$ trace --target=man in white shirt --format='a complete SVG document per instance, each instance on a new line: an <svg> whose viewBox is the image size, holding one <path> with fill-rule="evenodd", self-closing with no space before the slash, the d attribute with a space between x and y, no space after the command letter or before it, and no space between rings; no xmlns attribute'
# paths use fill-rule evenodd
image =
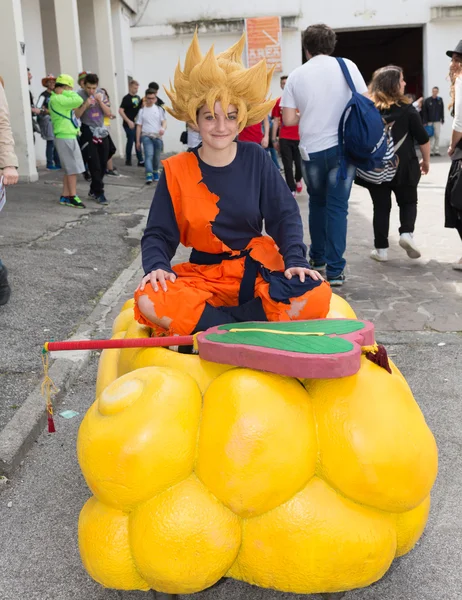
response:
<svg viewBox="0 0 462 600"><path fill-rule="evenodd" d="M143 143L145 165L146 183L150 184L154 181L159 181L160 156L163 149L163 142L162 138L167 126L165 109L156 103L157 97L157 91L153 89L147 89L145 95L145 106L139 110L136 122L136 149L139 151Z"/></svg>
<svg viewBox="0 0 462 600"><path fill-rule="evenodd" d="M283 120L286 125L299 125L301 155L303 160L309 199L310 263L316 270L326 269L326 278L332 286L341 286L345 279L344 271L346 262L343 256L346 246L348 202L356 169L350 164L346 181L337 177L339 166L338 130L341 116L352 94L338 63L331 55L334 51L336 43L336 33L324 23L308 27L303 34L303 46L308 62L296 69L290 74L282 96ZM351 60L345 60L358 93L367 93L367 87L357 67Z"/></svg>

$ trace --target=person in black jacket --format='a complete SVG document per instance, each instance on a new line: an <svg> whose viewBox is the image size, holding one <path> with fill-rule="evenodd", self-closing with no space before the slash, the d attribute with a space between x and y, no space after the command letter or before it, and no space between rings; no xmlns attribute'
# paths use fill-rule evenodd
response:
<svg viewBox="0 0 462 600"><path fill-rule="evenodd" d="M374 212L373 216L374 242L375 249L371 253L371 258L381 262L388 261L388 243L389 224L392 201L392 191L395 195L400 213L399 244L407 253L409 257L415 259L421 256L413 238L414 229L417 213L417 188L421 175L429 173L430 149L429 137L424 127L419 114L404 94L406 84L401 67L390 65L375 72L369 90L371 97L386 123L391 126L394 144L398 148L396 153L399 159L397 171L392 181L379 184L371 184L357 177L356 183L368 188L373 202ZM419 163L415 149L415 142L419 143L423 158Z"/></svg>
<svg viewBox="0 0 462 600"><path fill-rule="evenodd" d="M451 84L451 101L448 107L452 117L454 118L450 145L448 149L448 154L451 159L451 164L445 194L445 227L450 228L456 228L462 240L462 39L454 50L447 51L446 53L451 59L451 63L449 73L449 77ZM458 271L462 271L462 258L451 266Z"/></svg>
<svg viewBox="0 0 462 600"><path fill-rule="evenodd" d="M431 139L431 156L441 156L439 148L441 125L444 124L444 103L441 97L438 96L439 88L435 86L432 90L432 96L424 100L422 111L422 118L424 125L430 125L433 127L434 133Z"/></svg>

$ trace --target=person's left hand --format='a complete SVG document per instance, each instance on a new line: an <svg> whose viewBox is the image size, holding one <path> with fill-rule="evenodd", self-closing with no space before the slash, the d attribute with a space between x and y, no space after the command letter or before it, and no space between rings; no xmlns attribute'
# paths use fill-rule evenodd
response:
<svg viewBox="0 0 462 600"><path fill-rule="evenodd" d="M285 277L290 280L294 276L298 276L301 282L305 282L305 276L307 275L314 280L318 280L323 281L324 279L320 273L314 270L309 269L304 267L291 267L284 272Z"/></svg>
<svg viewBox="0 0 462 600"><path fill-rule="evenodd" d="M17 183L18 181L18 172L16 168L14 167L5 167L1 173L0 175L3 177L3 182L5 186L9 185L13 185Z"/></svg>
<svg viewBox="0 0 462 600"><path fill-rule="evenodd" d="M159 132L159 136L163 136L165 132L166 131L162 128L160 128Z"/></svg>
<svg viewBox="0 0 462 600"><path fill-rule="evenodd" d="M269 139L266 135L262 140L261 142L261 146L266 149L269 145Z"/></svg>
<svg viewBox="0 0 462 600"><path fill-rule="evenodd" d="M448 156L451 157L454 153L455 152L454 148L451 147L453 146L449 146L448 151Z"/></svg>
<svg viewBox="0 0 462 600"><path fill-rule="evenodd" d="M421 159L420 162L420 166L421 172L423 175L427 175L429 173L430 167L430 163L427 161L423 159Z"/></svg>

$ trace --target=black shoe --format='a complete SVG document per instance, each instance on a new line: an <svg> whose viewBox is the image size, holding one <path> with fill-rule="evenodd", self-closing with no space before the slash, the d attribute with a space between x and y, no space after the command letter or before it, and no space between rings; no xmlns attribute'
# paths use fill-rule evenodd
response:
<svg viewBox="0 0 462 600"><path fill-rule="evenodd" d="M436 152L434 155L434 156L439 157L441 157L441 153L440 152Z"/></svg>
<svg viewBox="0 0 462 600"><path fill-rule="evenodd" d="M101 196L96 197L95 201L99 204L105 206L107 206L109 203L107 199L104 194L99 195Z"/></svg>
<svg viewBox="0 0 462 600"><path fill-rule="evenodd" d="M335 276L327 276L327 280L331 287L341 287L345 281L346 279L344 272L342 271L339 275Z"/></svg>
<svg viewBox="0 0 462 600"><path fill-rule="evenodd" d="M143 161L138 161L138 165L136 166L140 167L144 167L145 165L144 159Z"/></svg>
<svg viewBox="0 0 462 600"><path fill-rule="evenodd" d="M325 264L327 263L318 263L315 261L311 259L309 260L310 268L315 270L318 271L325 271L327 265Z"/></svg>
<svg viewBox="0 0 462 600"><path fill-rule="evenodd" d="M87 169L86 171L84 171L83 175L85 179L87 182L91 182L91 175Z"/></svg>
<svg viewBox="0 0 462 600"><path fill-rule="evenodd" d="M7 277L8 273L6 266L2 265L0 268L0 305L5 305L8 301L10 297L11 293L11 289L9 285Z"/></svg>
<svg viewBox="0 0 462 600"><path fill-rule="evenodd" d="M125 166L132 166L132 161L130 160L126 160L125 162Z"/></svg>

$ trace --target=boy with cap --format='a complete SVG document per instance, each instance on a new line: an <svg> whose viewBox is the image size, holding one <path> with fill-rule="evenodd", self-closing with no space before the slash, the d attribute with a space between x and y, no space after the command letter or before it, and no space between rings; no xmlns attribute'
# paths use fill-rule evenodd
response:
<svg viewBox="0 0 462 600"><path fill-rule="evenodd" d="M82 105L83 100L74 90L74 81L72 77L62 73L56 80L55 88L49 101L48 107L53 125L55 140L55 146L65 173L63 181L63 190L60 200L60 204L71 207L80 208L86 208L76 193L77 175L83 173L85 169L80 148L77 139L79 129L73 111Z"/></svg>

